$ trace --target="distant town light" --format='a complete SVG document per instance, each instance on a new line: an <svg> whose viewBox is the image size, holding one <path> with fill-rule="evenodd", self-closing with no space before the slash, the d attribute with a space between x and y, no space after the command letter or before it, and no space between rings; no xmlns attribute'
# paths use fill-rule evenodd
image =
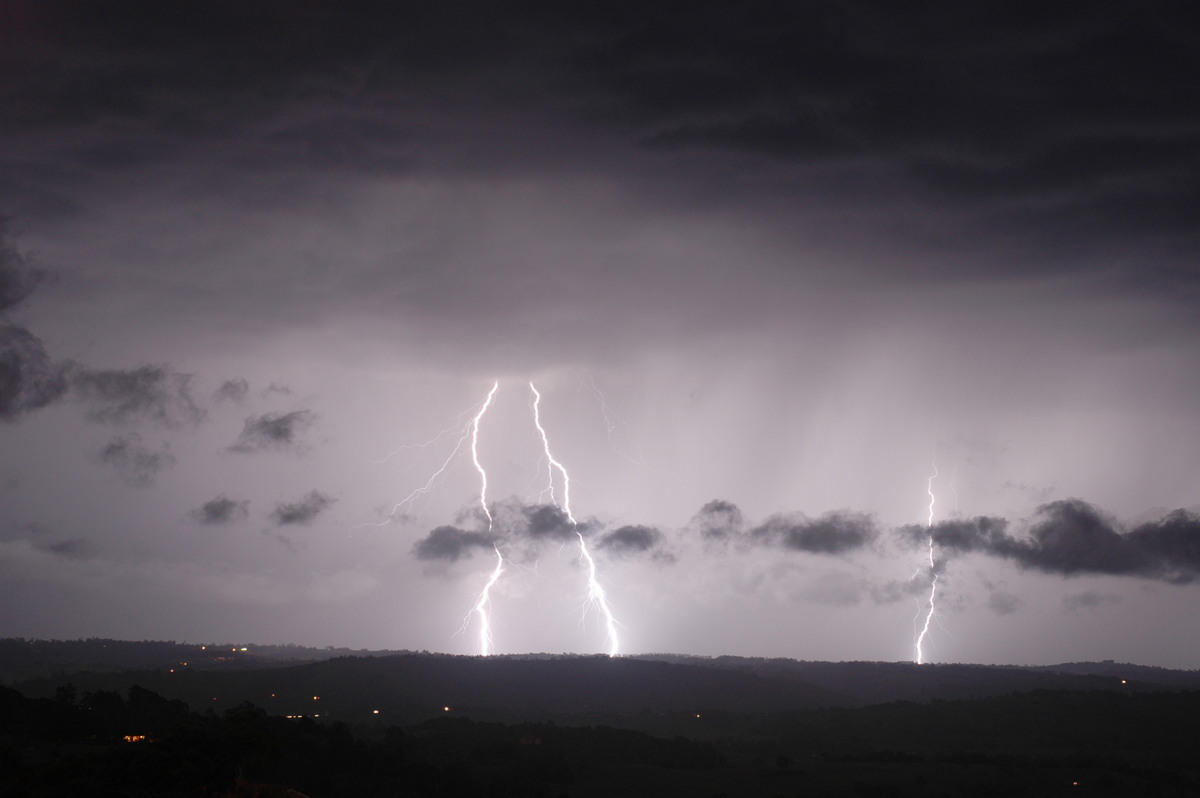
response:
<svg viewBox="0 0 1200 798"><path fill-rule="evenodd" d="M142 742L146 740L146 735L125 735L123 739L127 742Z"/></svg>
<svg viewBox="0 0 1200 798"><path fill-rule="evenodd" d="M373 714L378 715L380 714L380 710L379 709L375 709L374 711L373 709Z"/></svg>
<svg viewBox="0 0 1200 798"><path fill-rule="evenodd" d="M451 707L449 706L444 706L443 709L444 712L449 712L451 711Z"/></svg>

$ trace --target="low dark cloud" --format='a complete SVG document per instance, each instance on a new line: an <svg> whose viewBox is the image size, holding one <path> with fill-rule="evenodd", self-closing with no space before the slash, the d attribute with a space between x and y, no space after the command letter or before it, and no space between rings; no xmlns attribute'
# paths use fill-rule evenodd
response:
<svg viewBox="0 0 1200 798"><path fill-rule="evenodd" d="M77 538L54 542L45 546L45 550L59 556L71 559L86 559L94 553L95 547L87 540L83 538Z"/></svg>
<svg viewBox="0 0 1200 798"><path fill-rule="evenodd" d="M453 562L470 555L475 549L492 549L497 543L497 537L491 533L467 531L457 527L447 525L437 527L414 545L413 550L418 559L427 560L442 560Z"/></svg>
<svg viewBox="0 0 1200 798"><path fill-rule="evenodd" d="M145 365L132 369L93 370L78 367L70 373L70 384L73 394L88 406L87 417L100 423L121 424L144 422L171 428L196 424L204 418L205 414L192 397L192 375L175 372L164 366Z"/></svg>
<svg viewBox="0 0 1200 798"><path fill-rule="evenodd" d="M693 517L689 523L688 529L698 531L703 540L714 541L723 541L736 537L741 534L744 528L744 517L739 507L727 501L721 500L714 500L705 504Z"/></svg>
<svg viewBox="0 0 1200 798"><path fill-rule="evenodd" d="M576 535L577 525L572 523L566 511L554 505L524 506L522 512L526 522L524 528L530 537L537 539L568 540Z"/></svg>
<svg viewBox="0 0 1200 798"><path fill-rule="evenodd" d="M578 540L580 535L587 537L595 534L601 525L595 519L571 520L565 509L552 504L526 504L516 499L493 503L490 507L492 522L489 530L472 532L456 526L439 526L414 546L414 551L420 559L441 559L453 561L469 555L474 549L498 546L508 555L514 550L526 550L548 543L563 544ZM625 552L639 551L632 538L626 539L629 533L623 533L613 544L614 548L628 542Z"/></svg>
<svg viewBox="0 0 1200 798"><path fill-rule="evenodd" d="M4 313L19 304L32 293L35 288L46 277L45 272L30 265L26 256L16 248L9 233L10 221L7 217L0 216L0 314Z"/></svg>
<svg viewBox="0 0 1200 798"><path fill-rule="evenodd" d="M157 450L150 449L142 443L141 437L134 432L112 438L97 454L97 459L101 464L114 470L123 481L130 486L142 488L149 487L153 484L159 473L175 465L175 459L165 444Z"/></svg>
<svg viewBox="0 0 1200 798"><path fill-rule="evenodd" d="M516 499L493 503L491 507L493 518L493 529L500 538L513 542L525 540L535 543L550 541L557 542L568 542L576 539L578 534L588 535L600 525L595 519L577 519L573 522L565 509L553 504L527 504Z"/></svg>
<svg viewBox="0 0 1200 798"><path fill-rule="evenodd" d="M24 327L6 322L4 318L8 311L24 301L44 277L44 272L30 266L25 256L13 245L9 231L9 219L0 215L0 422L12 422L25 413L54 403L63 397L68 387L65 365L53 363L46 351L41 340Z"/></svg>
<svg viewBox="0 0 1200 798"><path fill-rule="evenodd" d="M13 421L26 413L49 405L61 399L67 393L68 385L65 366L52 362L40 340L26 329L14 325L0 324L0 421Z"/></svg>
<svg viewBox="0 0 1200 798"><path fill-rule="evenodd" d="M979 552L1012 560L1022 567L1062 575L1099 574L1146 577L1176 583L1188 583L1200 578L1200 516L1179 509L1156 521L1137 525L1127 531L1092 505L1075 498L1042 504L1028 524L1027 533L1019 537L1008 533L1008 523L1002 519L986 517L937 523L931 527L909 526L902 528L901 534L914 543L925 539L931 533L937 547L950 552Z"/></svg>
<svg viewBox="0 0 1200 798"><path fill-rule="evenodd" d="M987 606L993 613L1001 616L1011 614L1019 610L1024 602L1015 594L1002 590L995 590L988 593Z"/></svg>
<svg viewBox="0 0 1200 798"><path fill-rule="evenodd" d="M1064 612L1078 612L1082 610L1094 610L1103 606L1120 603L1122 598L1118 595L1089 590L1075 594L1068 594L1062 598L1062 607Z"/></svg>
<svg viewBox="0 0 1200 798"><path fill-rule="evenodd" d="M270 413L252 416L245 420L244 427L237 440L228 447L229 451L240 453L251 453L263 451L299 451L303 449L301 438L304 432L315 423L316 415L308 410L298 410L285 413Z"/></svg>
<svg viewBox="0 0 1200 798"><path fill-rule="evenodd" d="M215 390L213 395L215 400L237 403L244 401L249 391L249 385L248 381L242 378L233 378L225 381Z"/></svg>
<svg viewBox="0 0 1200 798"><path fill-rule="evenodd" d="M759 542L776 545L795 550L823 554L839 554L862 548L875 539L877 531L873 518L869 514L844 511L830 512L813 520L800 515L778 515L770 517L762 524L751 530L751 536Z"/></svg>
<svg viewBox="0 0 1200 798"><path fill-rule="evenodd" d="M311 490L297 502L278 504L271 514L271 518L277 526L294 525L307 525L312 523L314 519L334 503L335 499L317 490Z"/></svg>
<svg viewBox="0 0 1200 798"><path fill-rule="evenodd" d="M222 525L247 518L249 511L249 502L245 500L235 500L221 495L203 504L200 508L189 511L189 516L200 523L207 525Z"/></svg>
<svg viewBox="0 0 1200 798"><path fill-rule="evenodd" d="M640 525L627 525L602 535L599 539L597 546L621 555L636 554L648 552L656 547L664 539L661 531L652 527Z"/></svg>

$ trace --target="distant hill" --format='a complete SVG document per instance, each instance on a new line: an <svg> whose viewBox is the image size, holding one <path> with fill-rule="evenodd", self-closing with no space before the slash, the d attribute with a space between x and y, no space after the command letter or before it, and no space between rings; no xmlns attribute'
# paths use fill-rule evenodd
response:
<svg viewBox="0 0 1200 798"><path fill-rule="evenodd" d="M57 672L146 670L185 667L196 669L224 669L277 667L283 664L295 664L325 660L341 656L385 656L410 653L406 651L374 651L327 647L317 648L292 645L267 645L239 643L193 643L170 641L126 641L101 638L68 641L12 638L2 638L0 642L0 680L7 681L43 677Z"/></svg>
<svg viewBox="0 0 1200 798"><path fill-rule="evenodd" d="M902 662L819 662L774 658L718 657L713 658L660 654L641 657L647 659L746 672L784 681L799 681L841 697L841 706L863 705L901 700L918 701L980 698L1041 689L1060 690L1119 690L1127 692L1143 692L1167 689L1200 689L1200 671L1183 671L1115 663L1075 663L1052 666L1013 666L950 664L917 664Z"/></svg>
<svg viewBox="0 0 1200 798"><path fill-rule="evenodd" d="M1200 673L1111 663L1078 663L1049 667L869 662L812 662L783 659L731 657L706 658L667 654L627 657L548 655L475 657L423 653L361 652L281 646L193 644L96 640L70 642L0 640L0 670L6 682L30 695L52 696L56 688L69 681L82 691L125 690L134 683L195 707L227 708L247 699L279 714L310 714L358 720L386 711L393 722L414 722L448 712L507 721L558 718L615 722L636 716L701 714L715 712L765 713L831 707L852 707L891 702L981 698L1041 690L1111 690L1130 694L1183 688L1200 690Z"/></svg>
<svg viewBox="0 0 1200 798"><path fill-rule="evenodd" d="M89 640L72 642L0 640L0 671L21 676L0 687L0 795L284 795L289 787L318 798L371 794L601 798L610 795L844 795L889 796L1200 795L1193 723L1200 709L1200 673L1103 662L1036 667L859 662L832 663L743 657L537 655L477 657L422 653L337 653L332 649Z"/></svg>

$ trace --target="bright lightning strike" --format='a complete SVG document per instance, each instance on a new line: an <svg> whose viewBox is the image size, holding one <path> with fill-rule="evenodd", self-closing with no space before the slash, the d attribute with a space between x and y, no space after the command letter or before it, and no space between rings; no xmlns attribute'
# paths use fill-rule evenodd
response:
<svg viewBox="0 0 1200 798"><path fill-rule="evenodd" d="M598 580L596 564L581 533L576 528L581 558L587 563L588 597L586 606L598 606L605 620L607 639L609 646L608 656L617 656L619 649L619 639L614 616L609 605L606 593ZM570 506L570 482L569 475L564 466L553 457L546 432L540 421L540 405L541 395L531 381L529 386L534 398L533 403L533 412L534 422L543 442L543 450L548 462L551 501L554 501L553 482L554 470L559 471L563 485L563 502L561 506L573 526L578 527Z"/></svg>
<svg viewBox="0 0 1200 798"><path fill-rule="evenodd" d="M937 578L932 527L934 517L935 495L933 489L933 483L939 474L934 460L932 473L928 479L927 486L927 491L929 498L927 525L929 530L928 541L928 557L931 579L931 585L929 599L929 608L920 632L917 636L915 642L916 664L924 664L924 659L922 646L935 613L935 606L937 590ZM918 605L918 619L920 615L920 605Z"/></svg>
<svg viewBox="0 0 1200 798"><path fill-rule="evenodd" d="M490 593L493 587L499 579L503 571L504 561L498 547L494 547L497 560L496 565L471 610L464 619L460 631L465 629L473 615L478 617L480 626L479 639L481 656L490 656L493 650L493 643L490 614Z"/></svg>
<svg viewBox="0 0 1200 798"><path fill-rule="evenodd" d="M479 460L478 453L478 437L480 422L490 406L498 388L498 380L493 385L479 411L473 419L471 427L471 450L473 462L481 478L480 499L480 504L488 523L488 530L491 531L494 522L486 501L487 485L487 475Z"/></svg>

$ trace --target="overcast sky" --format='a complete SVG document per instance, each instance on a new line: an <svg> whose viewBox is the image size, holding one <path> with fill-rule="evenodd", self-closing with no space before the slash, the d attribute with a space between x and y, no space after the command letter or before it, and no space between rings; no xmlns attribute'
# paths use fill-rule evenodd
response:
<svg viewBox="0 0 1200 798"><path fill-rule="evenodd" d="M936 575L938 608L922 647L927 662L1042 663L1097 659L1200 668L1200 98L1200 24L1190 3L960 4L830 3L108 2L8 0L0 11L0 533L0 636L273 642L477 653L480 628L471 610L501 555L505 567L490 594L494 651L609 651L601 610L589 609L584 538L618 624L620 651L912 660Z"/></svg>

